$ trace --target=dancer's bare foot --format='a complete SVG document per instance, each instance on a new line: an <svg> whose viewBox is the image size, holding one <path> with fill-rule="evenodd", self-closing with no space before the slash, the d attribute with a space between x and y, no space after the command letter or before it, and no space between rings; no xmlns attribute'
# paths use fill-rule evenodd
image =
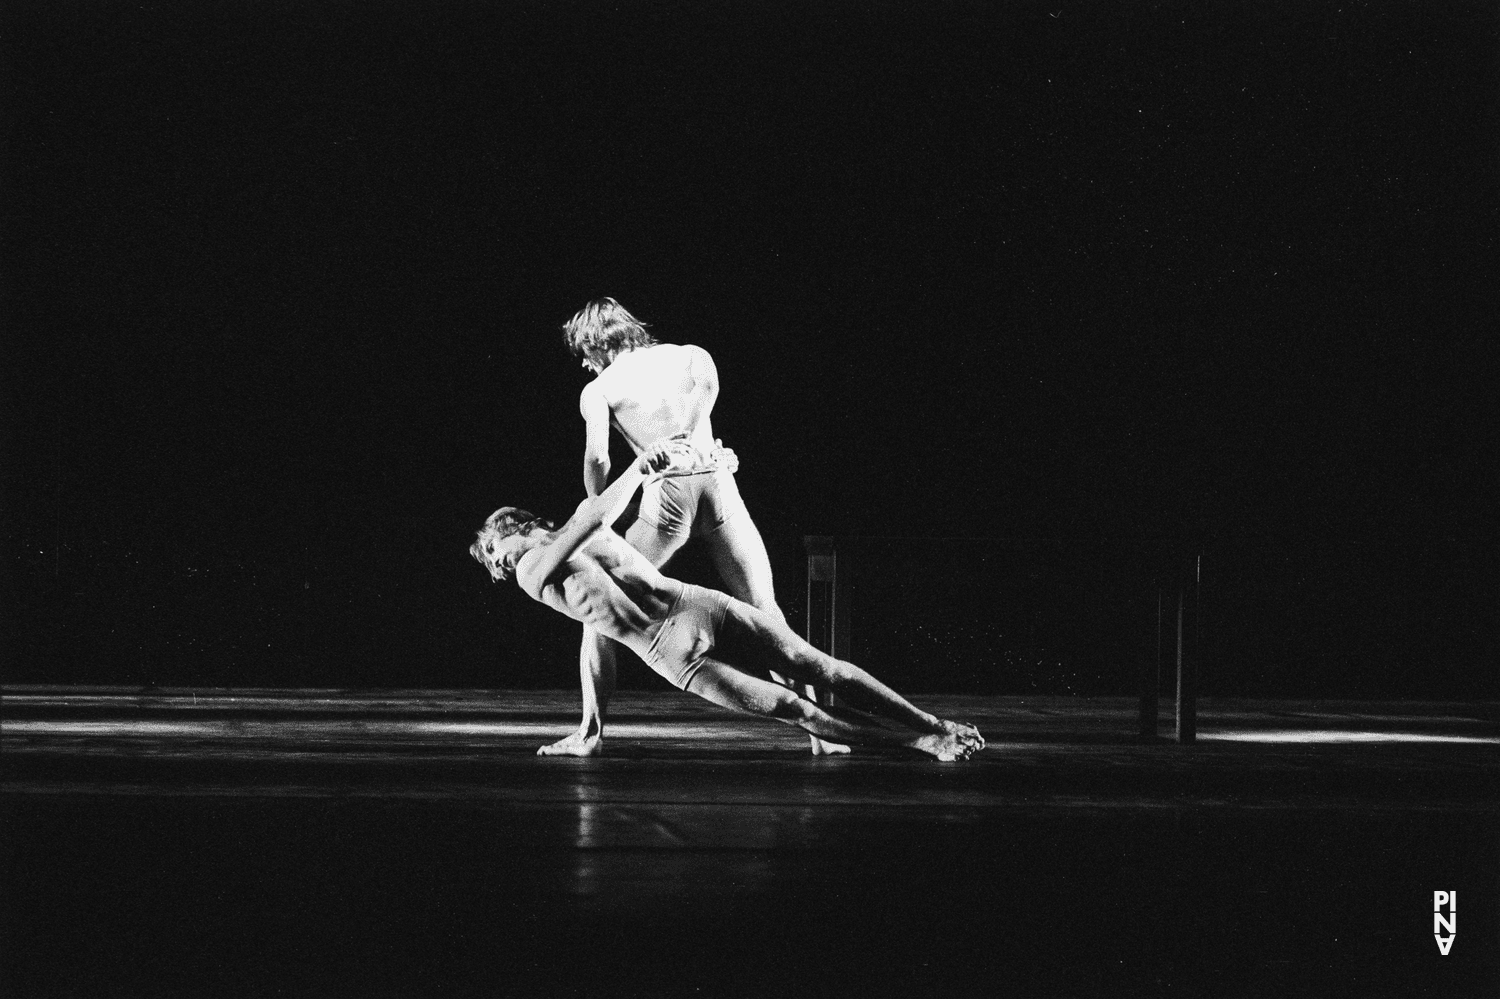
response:
<svg viewBox="0 0 1500 999"><path fill-rule="evenodd" d="M983 748L983 739L975 729L965 728L964 730L921 736L912 745L914 749L930 754L942 762L951 762L969 759L973 754Z"/></svg>
<svg viewBox="0 0 1500 999"><path fill-rule="evenodd" d="M823 740L810 734L811 752L813 756L850 754L851 750L850 746Z"/></svg>
<svg viewBox="0 0 1500 999"><path fill-rule="evenodd" d="M977 740L979 748L983 748L986 742L976 726L944 719L937 719L942 731L948 734L964 736Z"/></svg>
<svg viewBox="0 0 1500 999"><path fill-rule="evenodd" d="M554 743L540 747L537 751L538 756L560 756L564 755L582 757L603 755L602 734L598 733L589 734L581 729Z"/></svg>

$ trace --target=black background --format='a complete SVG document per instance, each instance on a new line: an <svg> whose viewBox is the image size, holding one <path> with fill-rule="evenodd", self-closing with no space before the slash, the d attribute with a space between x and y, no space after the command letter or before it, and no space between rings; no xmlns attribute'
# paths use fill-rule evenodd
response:
<svg viewBox="0 0 1500 999"><path fill-rule="evenodd" d="M1496 696L1493 439L1487 427L1500 161L1496 10L1486 3L943 4L320 3L17 3L4 6L4 673L10 682L542 687L573 684L575 626L490 585L464 549L486 513L505 502L564 517L581 496L580 368L562 351L559 324L593 296L614 294L666 340L706 346L721 368L716 430L742 456L741 488L768 541L788 616L798 615L804 533L1169 540L1204 549L1217 647L1208 693ZM915 690L1129 690L1128 674L1032 679L989 636L959 672L909 667L898 685ZM946 550L910 570L911 588L984 622L995 598L967 581L964 558ZM867 622L912 619L900 592L864 607Z"/></svg>

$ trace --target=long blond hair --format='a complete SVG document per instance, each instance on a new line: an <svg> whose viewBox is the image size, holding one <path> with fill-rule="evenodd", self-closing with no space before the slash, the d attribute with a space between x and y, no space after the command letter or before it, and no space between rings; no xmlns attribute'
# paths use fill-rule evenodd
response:
<svg viewBox="0 0 1500 999"><path fill-rule="evenodd" d="M638 320L613 298L605 297L591 302L563 325L565 343L576 358L602 361L623 350L653 345L657 342L647 331L646 324Z"/></svg>
<svg viewBox="0 0 1500 999"><path fill-rule="evenodd" d="M529 512L515 507L502 507L494 512L476 533L477 539L468 550L473 558L485 567L495 581L503 581L514 571L515 565L496 555L495 549L498 543L513 535L526 534L537 528L549 531L556 530L552 523Z"/></svg>

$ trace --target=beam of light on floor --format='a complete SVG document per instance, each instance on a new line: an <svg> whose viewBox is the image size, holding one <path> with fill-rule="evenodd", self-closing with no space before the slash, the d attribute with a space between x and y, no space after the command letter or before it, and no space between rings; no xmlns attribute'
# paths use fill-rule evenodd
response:
<svg viewBox="0 0 1500 999"><path fill-rule="evenodd" d="M1483 744L1500 745L1500 736L1491 737L1435 734L1407 732L1341 731L1337 730L1281 730L1227 732L1198 732L1199 741L1222 741L1296 744L1315 743L1412 743Z"/></svg>
<svg viewBox="0 0 1500 999"><path fill-rule="evenodd" d="M222 720L26 720L6 721L0 729L4 734L21 736L149 738L278 739L284 740L365 737L404 739L420 737L557 738L575 730L572 724L501 719L484 721L466 720L347 719L308 721ZM1200 741L1282 744L1469 744L1500 745L1500 737L1409 732L1318 729L1272 729L1264 730L1213 730L1199 732ZM736 719L703 719L690 722L612 722L609 733L616 738L731 741L762 737L764 733L746 732Z"/></svg>
<svg viewBox="0 0 1500 999"><path fill-rule="evenodd" d="M404 737L417 736L491 736L560 737L576 730L576 724L498 720L494 721L376 720L291 721L200 720L182 721L143 720L135 721L111 720L20 720L4 722L0 729L6 735L59 736L223 738L230 739L352 735ZM610 723L608 731L611 737L732 740L747 737L739 729L738 720L728 719L722 721L704 719L692 722L646 723L623 721Z"/></svg>

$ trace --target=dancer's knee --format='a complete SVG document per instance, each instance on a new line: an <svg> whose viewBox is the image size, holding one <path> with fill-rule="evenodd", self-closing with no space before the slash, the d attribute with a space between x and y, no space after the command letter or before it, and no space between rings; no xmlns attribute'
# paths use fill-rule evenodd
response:
<svg viewBox="0 0 1500 999"><path fill-rule="evenodd" d="M773 595L769 595L761 602L747 601L778 624L784 627L790 628L784 614L775 600Z"/></svg>
<svg viewBox="0 0 1500 999"><path fill-rule="evenodd" d="M792 725L800 725L808 721L815 705L788 689L778 687L778 691L772 695L768 713L771 718Z"/></svg>
<svg viewBox="0 0 1500 999"><path fill-rule="evenodd" d="M804 641L800 641L792 657L804 681L819 686L835 689L853 682L859 671L850 664L826 654Z"/></svg>

